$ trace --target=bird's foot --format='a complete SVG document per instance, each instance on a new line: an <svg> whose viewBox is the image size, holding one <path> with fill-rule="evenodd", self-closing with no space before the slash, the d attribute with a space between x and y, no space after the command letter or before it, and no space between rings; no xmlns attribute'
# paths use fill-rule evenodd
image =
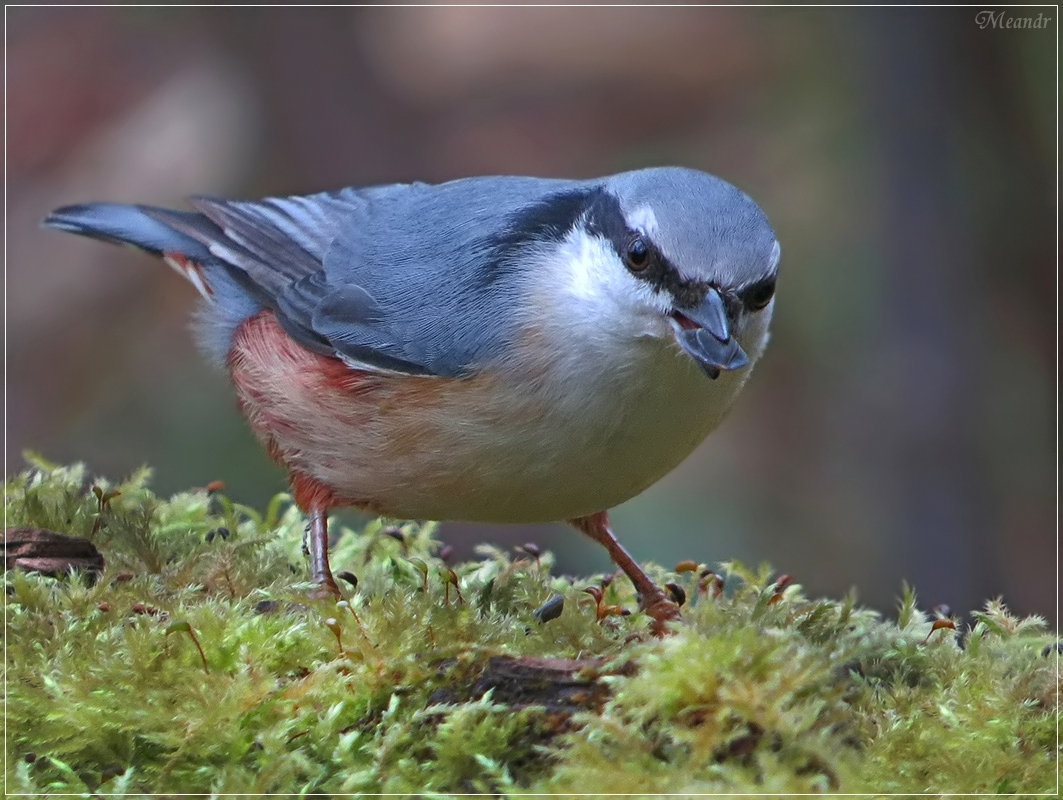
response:
<svg viewBox="0 0 1063 800"><path fill-rule="evenodd" d="M654 586L656 590L640 597L640 609L651 618L651 631L654 636L661 637L675 632L667 624L681 619L680 606L667 596L665 592Z"/></svg>
<svg viewBox="0 0 1063 800"><path fill-rule="evenodd" d="M658 586L652 580L617 540L610 527L607 514L603 511L591 515L569 520L576 528L604 546L617 566L629 577L640 597L640 609L650 616L653 621L651 629L654 635L659 637L671 632L667 624L680 618L679 605L674 601Z"/></svg>
<svg viewBox="0 0 1063 800"><path fill-rule="evenodd" d="M309 593L309 598L314 601L327 600L335 602L344 599L344 597L335 581L334 581L330 575L325 579L318 579Z"/></svg>

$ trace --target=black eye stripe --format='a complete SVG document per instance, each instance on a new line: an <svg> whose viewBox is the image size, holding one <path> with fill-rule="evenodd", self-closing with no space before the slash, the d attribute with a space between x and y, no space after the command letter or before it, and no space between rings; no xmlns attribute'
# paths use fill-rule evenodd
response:
<svg viewBox="0 0 1063 800"><path fill-rule="evenodd" d="M742 301L746 308L754 311L762 309L768 305L774 295L776 279L775 275L770 275L744 287L737 292L738 296Z"/></svg>
<svg viewBox="0 0 1063 800"><path fill-rule="evenodd" d="M701 302L711 285L706 282L684 280L675 268L647 236L629 228L617 198L608 192L600 191L589 201L586 216L587 230L608 240L622 262L629 265L629 249L634 238L640 238L649 250L645 264L631 273L639 279L647 282L657 291L667 291L674 297L678 307L692 307Z"/></svg>
<svg viewBox="0 0 1063 800"><path fill-rule="evenodd" d="M738 289L717 286L709 282L683 279L679 272L658 249L650 238L641 232L630 229L617 198L609 192L599 190L588 194L585 215L587 230L609 241L622 263L626 264L633 276L647 283L656 291L666 291L673 297L677 308L693 308L702 302L710 288L715 288L721 294L729 315L734 319L742 310L759 311L771 301L774 293L775 275L769 275ZM645 261L633 265L630 250L632 243L638 238L648 250Z"/></svg>

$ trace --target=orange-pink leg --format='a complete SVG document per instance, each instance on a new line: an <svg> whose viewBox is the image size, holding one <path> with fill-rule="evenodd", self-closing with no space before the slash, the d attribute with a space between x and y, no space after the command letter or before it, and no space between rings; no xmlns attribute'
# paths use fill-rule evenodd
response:
<svg viewBox="0 0 1063 800"><path fill-rule="evenodd" d="M328 510L336 504L334 495L326 486L301 473L293 471L290 475L290 481L296 504L308 514L307 543L311 572L311 580L317 585L311 594L316 598L343 598L333 576L329 565L327 515Z"/></svg>
<svg viewBox="0 0 1063 800"><path fill-rule="evenodd" d="M607 512L602 512L570 520L572 525L606 548L615 564L630 578L639 595L641 609L654 620L653 630L657 633L665 632L666 622L680 618L679 607L662 589L655 584L619 542L613 533L609 524Z"/></svg>

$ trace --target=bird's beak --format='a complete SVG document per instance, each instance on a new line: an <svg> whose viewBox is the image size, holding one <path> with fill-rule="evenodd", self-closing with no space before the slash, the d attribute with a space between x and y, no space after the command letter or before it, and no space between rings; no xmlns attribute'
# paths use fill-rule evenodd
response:
<svg viewBox="0 0 1063 800"><path fill-rule="evenodd" d="M748 357L731 333L730 326L723 300L716 289L710 288L703 299L697 306L674 311L672 315L673 326L676 330L676 339L681 348L694 359L710 378L716 379L722 370L732 370L741 368L749 363Z"/></svg>

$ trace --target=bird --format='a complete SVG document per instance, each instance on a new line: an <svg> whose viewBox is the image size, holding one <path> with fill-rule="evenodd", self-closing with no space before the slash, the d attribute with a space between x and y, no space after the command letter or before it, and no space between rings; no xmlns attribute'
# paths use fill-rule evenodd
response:
<svg viewBox="0 0 1063 800"><path fill-rule="evenodd" d="M311 580L321 596L341 596L328 560L328 513L346 505L391 518L521 523L566 521L601 545L635 586L641 608L659 628L680 617L677 604L620 544L609 521L608 510L644 491L676 467L721 423L765 349L774 302L781 247L764 213L748 195L724 180L695 168L648 167L588 180L503 175L468 177L440 183L397 183L248 201L194 196L186 210L106 202L59 207L42 222L46 227L138 248L161 258L194 286L203 299L192 326L204 355L229 373L239 407L272 458L286 469L294 501L307 516Z"/></svg>

